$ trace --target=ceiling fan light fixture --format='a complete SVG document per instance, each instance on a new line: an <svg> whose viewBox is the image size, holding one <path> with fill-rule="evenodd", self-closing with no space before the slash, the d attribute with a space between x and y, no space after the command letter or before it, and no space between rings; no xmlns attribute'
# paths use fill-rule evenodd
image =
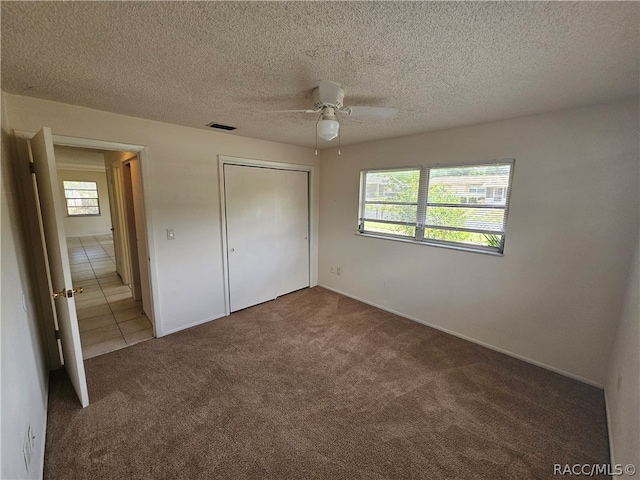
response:
<svg viewBox="0 0 640 480"><path fill-rule="evenodd" d="M317 128L318 136L326 141L330 141L337 137L339 133L339 129L340 125L337 120L326 119L322 119L317 123Z"/></svg>

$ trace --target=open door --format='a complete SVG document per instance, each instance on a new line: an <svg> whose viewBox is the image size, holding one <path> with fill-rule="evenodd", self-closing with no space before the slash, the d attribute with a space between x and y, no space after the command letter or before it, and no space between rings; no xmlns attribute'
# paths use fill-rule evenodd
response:
<svg viewBox="0 0 640 480"><path fill-rule="evenodd" d="M135 248L137 253L139 269L138 271L140 288L140 298L142 301L144 313L150 318L153 318L153 306L151 296L151 284L149 266L150 257L148 247L147 231L144 212L142 178L140 161L137 156L125 162L124 166L128 168L130 177L131 189L131 199L133 206L136 244Z"/></svg>
<svg viewBox="0 0 640 480"><path fill-rule="evenodd" d="M110 208L116 267L116 271L125 285L129 285L130 282L128 270L129 270L128 252L124 247L124 229L122 225L121 200L120 183L117 178L120 174L119 167L111 165L106 169Z"/></svg>
<svg viewBox="0 0 640 480"><path fill-rule="evenodd" d="M48 264L47 274L54 314L57 318L64 359L64 366L83 407L88 406L89 402L74 295L81 289L73 289L63 218L64 206L60 193L57 176L52 135L51 130L45 127L40 130L30 141L35 177L34 185L39 207L42 236Z"/></svg>
<svg viewBox="0 0 640 480"><path fill-rule="evenodd" d="M136 219L133 196L133 191L131 166L128 162L121 165L123 187L124 211L125 216L126 236L128 244L131 277L130 278L130 285L132 292L133 300L142 300L142 290L140 275L140 263L136 225Z"/></svg>

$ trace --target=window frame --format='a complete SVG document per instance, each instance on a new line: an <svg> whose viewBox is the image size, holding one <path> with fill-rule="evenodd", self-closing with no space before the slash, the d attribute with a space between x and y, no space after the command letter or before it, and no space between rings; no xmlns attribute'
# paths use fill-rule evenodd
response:
<svg viewBox="0 0 640 480"><path fill-rule="evenodd" d="M360 187L358 221L358 229L357 234L361 236L385 239L423 245L427 245L480 253L503 256L506 237L506 227L508 218L515 165L515 157L496 160L472 162L460 164L436 164L416 165L404 167L378 168L364 169L360 171ZM498 209L504 211L503 229L499 232L491 230L449 227L429 225L426 222L426 213L429 206L428 197L431 186L430 179L431 170L447 168L462 168L491 166L506 165L510 166L508 182L504 194L504 206L500 205L467 203L453 204L442 204L451 207ZM372 173L413 171L419 171L416 220L414 223L389 221L366 218L366 201L367 175ZM444 230L462 231L460 232L470 231L483 234L497 234L501 236L500 247L495 247L444 240L424 238L424 233L429 227ZM414 236L365 230L365 221L392 224L400 224L416 228ZM420 223L418 219L424 219L424 223Z"/></svg>
<svg viewBox="0 0 640 480"><path fill-rule="evenodd" d="M94 217L101 216L100 200L99 196L98 183L97 181L89 180L63 180L62 183L67 217ZM69 209L71 207L84 207L82 206L74 205L69 206L69 200L94 199L91 197L67 197L67 190L80 190L95 191L96 195L95 199L97 204L98 213L75 214L70 212ZM95 185L95 189L89 189L67 188L65 184L69 182L75 182L92 183ZM84 206L85 207L95 207L93 206Z"/></svg>

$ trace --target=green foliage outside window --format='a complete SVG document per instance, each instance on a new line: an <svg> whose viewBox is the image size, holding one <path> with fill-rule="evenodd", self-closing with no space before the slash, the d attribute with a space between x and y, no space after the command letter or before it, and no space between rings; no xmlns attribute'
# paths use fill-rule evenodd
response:
<svg viewBox="0 0 640 480"><path fill-rule="evenodd" d="M504 192L508 189L512 162L502 164L440 168L423 167L404 170L373 171L364 173L365 201L361 207L362 215L361 231L393 235L414 240L419 232L426 241L430 241L476 245L502 252L504 222L506 214L506 196L496 195L495 191ZM419 199L421 171L423 178L428 178L427 192L428 200ZM418 211L425 211L424 218L418 218ZM426 202L420 210L418 205L420 201Z"/></svg>

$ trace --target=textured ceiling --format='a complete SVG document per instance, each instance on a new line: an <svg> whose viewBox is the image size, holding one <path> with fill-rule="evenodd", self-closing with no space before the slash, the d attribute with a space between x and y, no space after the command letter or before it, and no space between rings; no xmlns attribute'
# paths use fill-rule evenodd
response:
<svg viewBox="0 0 640 480"><path fill-rule="evenodd" d="M639 94L640 4L633 2L153 2L24 2L2 2L2 87L4 91L198 128L213 121L238 127L232 134L313 147L316 115L266 112L272 110L311 108L309 93L317 79L329 79L344 84L346 105L378 105L399 107L400 113L393 119L341 118L342 145L604 102ZM320 148L337 144L321 141Z"/></svg>

